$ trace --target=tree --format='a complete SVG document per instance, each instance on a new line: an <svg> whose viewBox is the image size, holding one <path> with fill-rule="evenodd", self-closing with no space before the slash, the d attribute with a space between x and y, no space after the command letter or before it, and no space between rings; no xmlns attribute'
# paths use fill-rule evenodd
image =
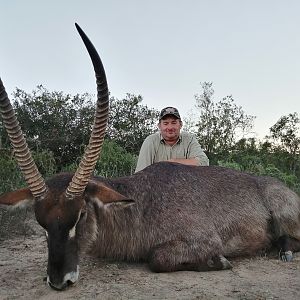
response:
<svg viewBox="0 0 300 300"><path fill-rule="evenodd" d="M300 119L297 113L295 112L285 116L283 116L270 128L271 136L273 139L280 142L282 147L288 150L287 151L293 155L300 154Z"/></svg>
<svg viewBox="0 0 300 300"><path fill-rule="evenodd" d="M93 123L95 111L95 102L89 94L77 95L73 96L56 91L50 92L40 84L32 93L27 93L20 89L16 89L13 95L13 105L26 138L27 142L32 150L38 152L46 150L52 153L59 171L74 163L78 163L89 140L91 128ZM142 97L128 94L125 99L119 100L112 97L111 102L110 115L108 123L107 138L114 141L126 151L137 155L141 145L146 136L154 132L158 114L158 111L148 108L147 106L141 105ZM0 129L1 139L3 145L7 146L8 142L7 136L1 123Z"/></svg>
<svg viewBox="0 0 300 300"><path fill-rule="evenodd" d="M91 100L91 96L87 94L71 96L62 92L50 92L41 85L30 94L17 88L13 95L13 104L17 114L20 123L30 148L38 152L45 150L52 152L57 166L61 168L75 161L82 154L84 147L88 142L95 111L94 104Z"/></svg>
<svg viewBox="0 0 300 300"><path fill-rule="evenodd" d="M137 96L128 93L125 99L121 100L111 97L110 114L107 133L108 137L122 147L128 152L135 154L138 154L141 146L145 138L156 130L156 125L159 113L156 109L151 109L146 106L141 104L142 100L141 95Z"/></svg>
<svg viewBox="0 0 300 300"><path fill-rule="evenodd" d="M203 91L200 95L195 95L196 103L196 107L199 111L197 126L197 136L201 145L206 151L211 160L215 155L227 153L233 147L237 140L249 133L253 127L253 121L255 117L246 114L241 107L236 105L232 96L227 96L218 102L213 101L214 90L211 82L205 82L201 84Z"/></svg>
<svg viewBox="0 0 300 300"><path fill-rule="evenodd" d="M295 174L298 168L300 170L300 158L299 160L300 152L300 119L297 113L296 112L288 114L287 116L282 116L270 129L270 136L267 138L272 138L275 142L279 142L279 145L276 150L282 152L286 152L289 154L284 156L289 158L289 162L290 170Z"/></svg>

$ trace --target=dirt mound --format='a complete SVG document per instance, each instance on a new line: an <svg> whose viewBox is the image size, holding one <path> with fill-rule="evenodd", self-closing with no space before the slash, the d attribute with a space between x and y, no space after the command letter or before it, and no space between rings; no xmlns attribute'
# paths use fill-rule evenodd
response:
<svg viewBox="0 0 300 300"><path fill-rule="evenodd" d="M57 292L49 288L43 279L46 275L47 255L46 242L41 229L38 234L22 236L16 236L12 239L3 240L0 244L0 299L294 299L300 299L300 255L296 255L295 259L290 264L279 261L275 258L260 257L249 259L240 259L232 261L234 268L228 271L210 272L186 272L164 273L159 274L150 272L146 264L131 264L119 262L109 262L89 257L82 257L81 262L80 280L64 292Z"/></svg>

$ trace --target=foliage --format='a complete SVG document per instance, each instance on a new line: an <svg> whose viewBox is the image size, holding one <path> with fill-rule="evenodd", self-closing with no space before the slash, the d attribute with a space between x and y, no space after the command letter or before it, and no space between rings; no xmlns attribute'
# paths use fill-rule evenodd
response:
<svg viewBox="0 0 300 300"><path fill-rule="evenodd" d="M128 152L114 141L104 140L103 146L101 151L100 158L97 162L94 173L96 175L106 177L117 177L121 176L130 175L134 172L137 158L136 156ZM74 172L77 170L81 157L77 157L79 158L74 162L69 165L64 167L63 171L68 172Z"/></svg>
<svg viewBox="0 0 300 300"><path fill-rule="evenodd" d="M103 145L101 156L96 165L95 174L106 177L117 177L121 176L130 175L134 172L137 158L136 156L128 152L114 141L105 141Z"/></svg>
<svg viewBox="0 0 300 300"><path fill-rule="evenodd" d="M46 178L50 177L53 175L57 173L57 166L55 161L54 156L52 152L48 150L43 150L39 152L32 152L33 159L39 171L45 179Z"/></svg>
<svg viewBox="0 0 300 300"><path fill-rule="evenodd" d="M50 92L42 86L38 86L36 90L29 94L19 89L14 93L14 107L30 148L38 152L45 150L52 152L56 163L58 167L67 165L74 161L82 152L83 145L88 143L91 125L94 117L94 106L88 94L72 96L68 94L66 95L61 92Z"/></svg>
<svg viewBox="0 0 300 300"><path fill-rule="evenodd" d="M274 140L280 141L281 145L287 149L291 154L299 154L300 152L300 119L297 113L295 112L285 116L283 116L270 128L271 136Z"/></svg>
<svg viewBox="0 0 300 300"><path fill-rule="evenodd" d="M234 103L232 96L228 96L217 102L213 101L214 90L211 83L206 82L202 84L203 94L195 96L197 102L198 114L196 123L187 123L188 128L195 130L200 143L209 156L211 164L217 164L259 175L267 175L279 178L295 190L300 192L300 177L299 128L300 122L297 112L281 117L277 123L270 128L270 136L264 142L251 138L244 137L252 128L254 117L248 115ZM61 92L49 92L44 87L40 86L29 95L18 88L14 94L14 106L28 143L32 150L35 161L44 178L60 171L75 171L79 165L84 149L88 142L92 123L94 118L94 106L88 94L74 96L66 95ZM128 94L121 100L111 97L111 110L106 138L104 142L100 160L96 163L95 174L107 177L114 177L133 174L135 168L137 155L144 138L153 132L156 128L158 111L142 105L142 97ZM0 193L26 185L11 152L8 138L2 123L0 123L0 181Z"/></svg>
<svg viewBox="0 0 300 300"><path fill-rule="evenodd" d="M114 142L112 141L104 141L100 160L96 163L95 174L106 177L118 177L132 174L134 172L137 158L136 156L128 152ZM27 185L14 157L12 151L7 149L1 149L0 154L0 194L19 188L27 186ZM33 158L39 170L44 178L50 177L57 172L54 158L52 153L46 150L37 153L32 151ZM78 157L74 162L69 165L64 167L62 171L75 172L79 164L81 157Z"/></svg>
<svg viewBox="0 0 300 300"><path fill-rule="evenodd" d="M0 154L0 166L1 164L0 173L0 194L6 192L11 191L17 188L27 186L23 176L14 157L12 152L7 149L1 149ZM56 168L54 159L52 153L46 150L44 150L38 153L32 152L33 158L38 168L42 175L46 178L52 176L56 172Z"/></svg>
<svg viewBox="0 0 300 300"><path fill-rule="evenodd" d="M1 164L0 173L0 194L7 192L26 185L23 176L19 170L16 160L13 158L12 154L9 150L3 149L1 149L0 154L0 166Z"/></svg>
<svg viewBox="0 0 300 300"><path fill-rule="evenodd" d="M27 142L30 148L38 152L45 150L49 150L53 154L58 171L68 168L71 164L75 163L77 158L81 156L85 147L88 143L95 112L94 103L92 103L91 96L87 94L71 96L62 92L50 92L40 84L32 93L27 93L17 88L13 95L13 104L23 131L26 137ZM131 94L127 94L125 99L119 100L112 97L111 102L110 114L106 137L115 142L127 151L133 154L138 154L141 145L143 141L147 136L155 131L158 113L158 111L147 107L141 104L142 97ZM1 123L0 130L0 140L3 147L8 147L9 143L6 133Z"/></svg>
<svg viewBox="0 0 300 300"><path fill-rule="evenodd" d="M279 142L279 146L275 145L274 147L278 153L279 152L284 153L284 157L289 159L285 159L285 160L293 174L300 173L300 158L299 160L300 152L300 119L297 113L295 112L286 116L282 116L270 129L270 134L269 138L273 139L275 142Z"/></svg>
<svg viewBox="0 0 300 300"><path fill-rule="evenodd" d="M275 177L284 182L291 188L300 193L300 174L294 174L290 168L288 163L290 158L290 156L288 152L278 148L269 142L260 142L252 138L247 139L242 139L235 144L233 148L223 159L218 161L218 165L252 173L258 175ZM298 160L299 162L299 155Z"/></svg>
<svg viewBox="0 0 300 300"><path fill-rule="evenodd" d="M269 176L277 178L283 182L288 186L295 189L300 191L300 187L298 178L294 175L283 172L273 165L269 165L265 167L263 171L260 175L267 176Z"/></svg>
<svg viewBox="0 0 300 300"><path fill-rule="evenodd" d="M300 155L298 154L293 155L285 149L282 147L270 142L269 140L261 145L261 149L260 153L264 160L265 164L272 164L274 165L283 172L288 173L295 175L299 178L300 178Z"/></svg>
<svg viewBox="0 0 300 300"><path fill-rule="evenodd" d="M156 125L159 113L156 109L151 109L141 104L142 100L142 96L136 96L132 94L127 94L125 99L119 100L115 98L111 97L110 114L110 118L109 118L107 134L109 138L115 142L127 151L134 154L138 154L141 146L145 138L156 130Z"/></svg>
<svg viewBox="0 0 300 300"><path fill-rule="evenodd" d="M271 164L272 165L267 165L259 164L254 168L244 169L244 167L238 163L234 161L220 161L219 160L218 165L225 167L230 168L241 171L245 171L259 176L268 176L276 178L283 182L292 189L300 194L300 187L299 178L296 176L292 174L283 172L275 166Z"/></svg>
<svg viewBox="0 0 300 300"><path fill-rule="evenodd" d="M211 161L214 161L214 155L221 155L232 149L239 135L243 136L249 132L252 129L254 117L246 114L241 107L236 105L232 96L227 96L218 102L214 102L213 99L214 91L210 82L205 82L201 84L203 91L201 95L195 95L196 102L196 106L200 112L198 117L197 128L197 134L200 144L206 151Z"/></svg>

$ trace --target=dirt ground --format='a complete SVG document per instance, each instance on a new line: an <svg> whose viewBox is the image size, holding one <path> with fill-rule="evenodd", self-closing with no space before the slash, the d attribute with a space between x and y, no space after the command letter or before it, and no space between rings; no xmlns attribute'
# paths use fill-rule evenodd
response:
<svg viewBox="0 0 300 300"><path fill-rule="evenodd" d="M47 255L46 242L41 230L30 221L35 230L26 230L25 234L20 232L12 237L8 238L2 233L0 237L0 299L144 299L294 299L300 299L300 253L297 254L291 263L280 262L276 257L262 257L238 259L232 261L234 267L231 271L207 272L196 272L154 273L150 272L146 264L130 264L122 262L110 262L89 257L82 257L80 268L80 279L75 285L62 292L57 292L48 287L43 279L46 274Z"/></svg>

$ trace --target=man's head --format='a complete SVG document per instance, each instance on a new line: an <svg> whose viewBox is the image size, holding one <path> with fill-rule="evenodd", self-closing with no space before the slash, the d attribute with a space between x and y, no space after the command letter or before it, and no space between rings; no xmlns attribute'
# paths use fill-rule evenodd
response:
<svg viewBox="0 0 300 300"><path fill-rule="evenodd" d="M173 107L167 107L163 109L162 109L161 113L160 113L158 126L161 134L166 143L170 144L171 145L175 144L179 137L180 132L182 125L182 123L180 115L177 109Z"/></svg>

